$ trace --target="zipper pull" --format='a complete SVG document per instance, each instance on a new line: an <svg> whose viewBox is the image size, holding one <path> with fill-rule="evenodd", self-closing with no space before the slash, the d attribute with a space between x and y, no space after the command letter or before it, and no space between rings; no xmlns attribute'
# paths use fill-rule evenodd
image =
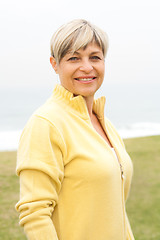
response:
<svg viewBox="0 0 160 240"><path fill-rule="evenodd" d="M121 178L124 179L124 174L123 169L121 163L119 163L120 165L121 174Z"/></svg>

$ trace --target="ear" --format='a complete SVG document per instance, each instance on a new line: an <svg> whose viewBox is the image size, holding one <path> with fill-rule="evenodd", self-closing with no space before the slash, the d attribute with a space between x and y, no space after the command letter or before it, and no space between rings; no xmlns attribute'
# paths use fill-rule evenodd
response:
<svg viewBox="0 0 160 240"><path fill-rule="evenodd" d="M52 66L56 73L58 73L57 63L54 57L52 55L50 58L50 62Z"/></svg>

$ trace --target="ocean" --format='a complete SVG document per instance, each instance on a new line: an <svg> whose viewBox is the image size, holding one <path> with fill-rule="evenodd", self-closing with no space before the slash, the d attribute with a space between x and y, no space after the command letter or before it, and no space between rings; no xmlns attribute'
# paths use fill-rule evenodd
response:
<svg viewBox="0 0 160 240"><path fill-rule="evenodd" d="M160 135L160 84L115 84L104 84L95 96L98 97L102 95L106 96L105 114L113 124L114 124L122 138L126 138L156 135ZM21 132L31 114L51 96L53 88L49 87L15 87L11 88L9 87L0 89L0 151L5 151L16 150L18 146L18 143Z"/></svg>

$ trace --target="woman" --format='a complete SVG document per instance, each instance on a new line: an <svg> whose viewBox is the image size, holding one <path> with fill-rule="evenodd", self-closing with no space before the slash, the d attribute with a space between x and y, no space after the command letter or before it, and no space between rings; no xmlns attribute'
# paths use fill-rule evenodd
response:
<svg viewBox="0 0 160 240"><path fill-rule="evenodd" d="M101 30L95 26L84 20L74 20L59 28L53 36L51 40L51 54L50 61L53 68L59 76L60 84L56 86L50 99L33 114L23 131L20 141L18 153L17 169L17 173L20 177L20 200L15 207L20 213L20 225L23 226L28 239L33 240L126 240L134 239L125 210L125 202L127 198L130 186L132 175L132 163L126 151L123 143L112 124L108 120L104 118L104 113L105 97L94 100L94 94L100 87L103 81L105 68L104 61L108 46L108 42L106 34Z"/></svg>

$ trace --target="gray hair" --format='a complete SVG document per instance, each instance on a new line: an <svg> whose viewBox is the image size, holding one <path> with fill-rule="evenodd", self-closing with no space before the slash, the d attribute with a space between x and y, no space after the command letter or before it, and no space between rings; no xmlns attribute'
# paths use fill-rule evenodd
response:
<svg viewBox="0 0 160 240"><path fill-rule="evenodd" d="M96 26L83 19L77 19L61 26L52 36L50 44L51 54L55 59L58 64L64 56L69 52L73 53L81 48L85 48L89 43L94 42L101 48L104 56L105 57L107 52L109 43L108 42L108 37L106 33Z"/></svg>

